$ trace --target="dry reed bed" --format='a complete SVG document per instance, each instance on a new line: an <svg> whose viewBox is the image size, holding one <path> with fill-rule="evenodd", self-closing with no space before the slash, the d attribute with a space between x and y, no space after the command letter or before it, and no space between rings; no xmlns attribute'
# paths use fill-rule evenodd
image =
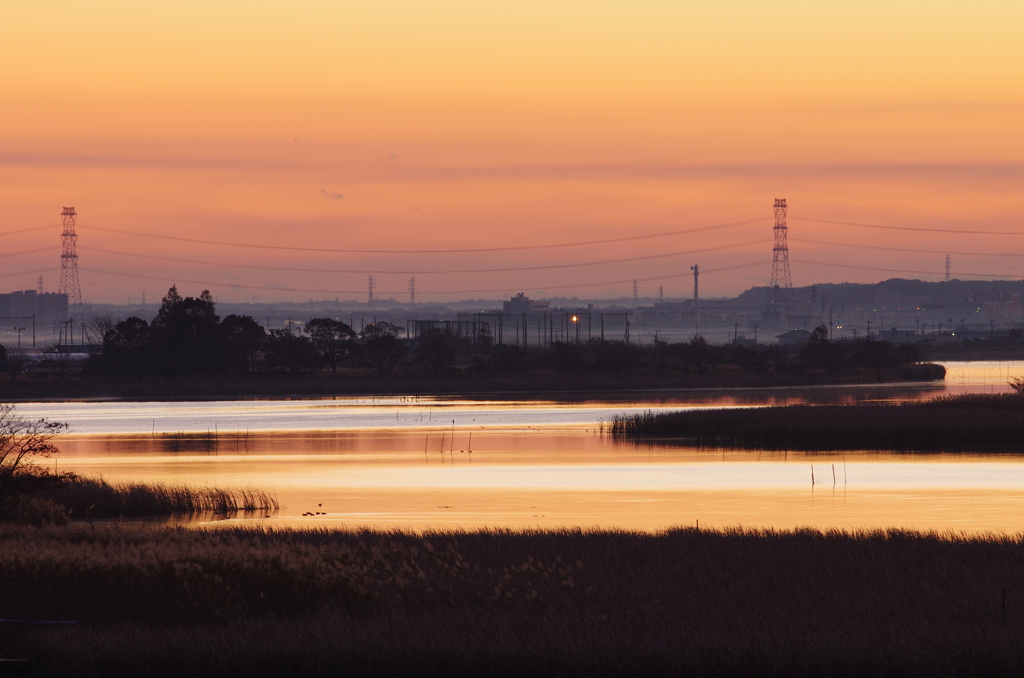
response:
<svg viewBox="0 0 1024 678"><path fill-rule="evenodd" d="M47 499L67 509L71 519L133 517L205 512L226 513L242 511L273 511L280 507L274 494L257 489L249 488L229 489L129 482L109 483L101 479L71 476L63 479L60 484L43 490L36 495L36 499Z"/></svg>
<svg viewBox="0 0 1024 678"><path fill-rule="evenodd" d="M952 451L985 450L1020 451L1024 442L1024 396L1017 394L970 394L959 396L948 396L922 402L896 404L842 405L802 405L736 409L705 409L663 413L650 412L616 418L609 427L611 435L651 441L663 440L703 447L811 451L851 450Z"/></svg>
<svg viewBox="0 0 1024 678"><path fill-rule="evenodd" d="M73 618L81 622L74 628L39 628L24 632L14 645L34 660L36 675L247 676L314 675L621 675L641 673L711 675L896 675L1019 674L1024 668L1024 540L1018 537L970 538L895 531L848 533L678 530L656 535L621 532L503 532L411 534L243 529L216 531L78 525L68 528L0 527L0 616Z"/></svg>

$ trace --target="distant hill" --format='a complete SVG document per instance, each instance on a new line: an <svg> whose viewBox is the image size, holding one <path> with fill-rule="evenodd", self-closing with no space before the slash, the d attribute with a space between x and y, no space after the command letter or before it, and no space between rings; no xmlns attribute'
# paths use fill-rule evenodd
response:
<svg viewBox="0 0 1024 678"><path fill-rule="evenodd" d="M923 307L927 305L1008 300L1016 293L1024 300L1024 280L975 281L954 279L947 282L928 282L917 280L895 278L872 284L846 283L817 285L792 288L792 302L805 303L814 298L817 305L864 307L872 306L892 308ZM747 290L734 300L745 306L765 305L767 297L767 287L761 286Z"/></svg>

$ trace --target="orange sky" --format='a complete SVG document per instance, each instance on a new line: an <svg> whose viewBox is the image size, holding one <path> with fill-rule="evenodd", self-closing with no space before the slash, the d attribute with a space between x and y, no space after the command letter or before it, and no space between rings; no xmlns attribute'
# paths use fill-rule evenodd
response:
<svg viewBox="0 0 1024 678"><path fill-rule="evenodd" d="M533 296L631 294L630 278L662 278L641 283L641 294L687 295L689 265L700 263L705 294L733 294L765 281L770 271L771 205L776 196L789 199L794 283L880 280L902 274L872 269L943 272L943 255L853 248L855 244L951 252L954 273L1024 274L1023 238L882 231L798 220L804 218L908 226L1024 232L1024 40L1024 4L1017 2L715 2L396 2L40 2L0 7L0 282L0 291L33 287L42 268L46 288L56 288L59 250L11 254L59 244L59 213L64 204L78 208L83 291L87 301L156 300L175 280L189 294L207 285L221 300L365 299L366 274L271 270L265 267L376 271L382 295L404 299L409 272L416 270L418 301L500 296L522 290ZM611 238L760 218L764 222L682 236L566 248L467 254L348 254L247 249L114 234L93 227L196 239L334 249L442 249L542 244ZM444 271L583 263L737 245L725 250L563 269L469 273ZM13 235L4 232L49 224L54 228ZM748 263L757 265L715 273L713 269Z"/></svg>

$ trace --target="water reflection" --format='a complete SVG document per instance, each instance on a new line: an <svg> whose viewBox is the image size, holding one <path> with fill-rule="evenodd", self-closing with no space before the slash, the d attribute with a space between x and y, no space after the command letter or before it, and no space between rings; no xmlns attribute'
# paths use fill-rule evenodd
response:
<svg viewBox="0 0 1024 678"><path fill-rule="evenodd" d="M239 516L216 524L258 521L275 525L366 526L414 528L503 526L520 527L600 526L650 530L685 524L793 527L804 525L851 528L897 526L933 529L1017 531L1024 528L1024 463L1012 455L900 455L863 452L843 455L718 451L642 446L616 442L592 430L582 428L557 431L456 431L454 446L448 431L363 431L314 434L298 433L254 436L247 451L222 442L212 447L202 439L178 440L173 453L159 437L84 437L65 440L61 467L116 480L260 487L275 491L284 508L273 517ZM308 511L327 515L303 518Z"/></svg>
<svg viewBox="0 0 1024 678"><path fill-rule="evenodd" d="M275 491L284 508L274 515L195 516L190 521L204 525L259 521L273 525L366 526L389 528L563 527L568 526L659 529L677 525L793 527L802 526L853 528L890 527L1016 532L1024 529L1024 463L1012 455L938 455L757 453L639 445L614 441L601 434L601 424L616 415L650 409L763 406L772 404L895 401L972 391L1006 391L1009 377L1024 374L1024 363L949 363L947 383L759 390L636 393L599 398L592 394L515 399L402 397L159 403L49 403L18 405L21 413L71 422L74 435L61 437L60 467L109 479L234 487L253 486Z"/></svg>

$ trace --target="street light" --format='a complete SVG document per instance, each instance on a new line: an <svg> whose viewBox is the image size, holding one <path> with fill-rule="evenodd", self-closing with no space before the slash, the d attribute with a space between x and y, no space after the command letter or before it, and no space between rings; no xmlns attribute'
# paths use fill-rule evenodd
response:
<svg viewBox="0 0 1024 678"><path fill-rule="evenodd" d="M20 350L21 346L20 344L21 340L21 332L25 330L27 328L23 327L14 327L13 329L17 331L18 333L18 347Z"/></svg>

